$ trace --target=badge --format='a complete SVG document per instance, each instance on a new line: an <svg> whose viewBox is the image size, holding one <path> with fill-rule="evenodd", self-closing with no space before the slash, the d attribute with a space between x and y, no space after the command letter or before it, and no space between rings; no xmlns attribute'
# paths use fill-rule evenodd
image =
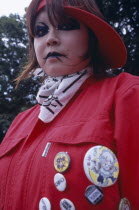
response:
<svg viewBox="0 0 139 210"><path fill-rule="evenodd" d="M68 199L65 199L65 198L60 201L60 206L61 210L75 210L75 207L73 203Z"/></svg>
<svg viewBox="0 0 139 210"><path fill-rule="evenodd" d="M59 191L64 191L66 188L67 183L66 185L66 179L65 178L62 174L58 173L54 176L54 183L56 187Z"/></svg>
<svg viewBox="0 0 139 210"><path fill-rule="evenodd" d="M39 210L51 210L51 205L49 200L45 197L44 197L40 200L39 205Z"/></svg>
<svg viewBox="0 0 139 210"><path fill-rule="evenodd" d="M85 192L85 196L89 202L95 205L99 204L102 200L103 198L103 194L102 190L98 187L94 185L91 185L87 187Z"/></svg>
<svg viewBox="0 0 139 210"><path fill-rule="evenodd" d="M70 163L70 159L69 155L65 152L61 152L59 153L55 156L54 163L54 168L55 168L57 172L61 172L62 173L66 171L69 167Z"/></svg>
<svg viewBox="0 0 139 210"><path fill-rule="evenodd" d="M84 166L84 170L87 177L94 185L102 187L107 187L113 185L117 180L119 172L119 166L118 161L115 155L111 150L106 147L99 145L100 146L95 146L89 149L85 155L83 164Z"/></svg>
<svg viewBox="0 0 139 210"><path fill-rule="evenodd" d="M128 199L124 198L122 198L119 205L119 210L131 210L130 201L129 203Z"/></svg>

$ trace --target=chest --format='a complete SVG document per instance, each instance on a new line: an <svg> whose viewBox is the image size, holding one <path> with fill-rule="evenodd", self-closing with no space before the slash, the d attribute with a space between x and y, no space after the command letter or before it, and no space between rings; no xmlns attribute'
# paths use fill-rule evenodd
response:
<svg viewBox="0 0 139 210"><path fill-rule="evenodd" d="M108 209L117 209L119 204L120 194L119 196L118 182L111 186L102 189L104 197L100 204L96 205L91 204L85 197L85 193L88 186L92 185L92 182L86 176L83 165L85 154L91 148L97 145L101 145L107 147L115 152L115 145L113 137L113 125L111 101L105 100L101 107L99 99L94 97L95 101L88 99L89 95L80 94L77 101L73 99L67 106L66 109L61 112L55 121L46 126L42 122L38 121L36 125L32 127L29 135L25 135L23 139L19 139L18 144L8 149L6 158L1 161L1 164L3 180L1 189L2 199L2 203L7 207L4 209L38 209L39 201L44 197L48 198L54 210L60 209L60 201L64 198L69 199L75 205L76 209L103 209L104 207ZM66 181L66 187L64 191L59 191L54 183L54 178L57 173L59 173L63 175ZM68 154L69 159L65 159L61 157L54 162L55 158L59 153ZM70 163L65 172L60 172L67 164L68 161ZM103 174L107 176L107 172L103 168L99 171ZM95 109L97 105L99 109ZM55 167L56 164L57 170Z"/></svg>

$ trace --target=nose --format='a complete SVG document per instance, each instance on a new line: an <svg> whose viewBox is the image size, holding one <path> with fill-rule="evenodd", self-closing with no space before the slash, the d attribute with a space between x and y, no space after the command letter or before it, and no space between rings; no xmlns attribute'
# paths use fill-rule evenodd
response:
<svg viewBox="0 0 139 210"><path fill-rule="evenodd" d="M55 46L60 44L60 38L58 34L58 30L54 28L52 29L50 29L48 34L47 35L47 46Z"/></svg>

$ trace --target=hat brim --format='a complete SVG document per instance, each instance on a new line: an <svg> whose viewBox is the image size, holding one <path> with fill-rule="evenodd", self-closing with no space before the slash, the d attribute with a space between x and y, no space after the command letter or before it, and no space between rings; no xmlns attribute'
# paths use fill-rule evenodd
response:
<svg viewBox="0 0 139 210"><path fill-rule="evenodd" d="M125 65L127 57L127 53L126 48L121 38L115 30L107 23L98 17L88 12L81 9L69 6L64 6L65 12L71 16L72 16L83 23L91 29L95 35L97 37L100 56L101 56L104 63L108 68L119 68Z"/></svg>

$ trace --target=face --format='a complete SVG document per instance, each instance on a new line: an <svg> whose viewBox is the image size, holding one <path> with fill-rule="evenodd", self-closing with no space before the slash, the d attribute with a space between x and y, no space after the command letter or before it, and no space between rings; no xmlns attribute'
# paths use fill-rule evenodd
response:
<svg viewBox="0 0 139 210"><path fill-rule="evenodd" d="M45 71L47 75L52 76L61 76L74 73L81 70L87 66L91 58L85 58L87 54L88 50L89 42L89 35L87 27L81 23L75 20L71 19L68 24L55 24L55 27L51 24L47 15L46 11L42 10L39 14L36 19L35 26L35 30L34 47L37 59L38 62L41 68Z"/></svg>

